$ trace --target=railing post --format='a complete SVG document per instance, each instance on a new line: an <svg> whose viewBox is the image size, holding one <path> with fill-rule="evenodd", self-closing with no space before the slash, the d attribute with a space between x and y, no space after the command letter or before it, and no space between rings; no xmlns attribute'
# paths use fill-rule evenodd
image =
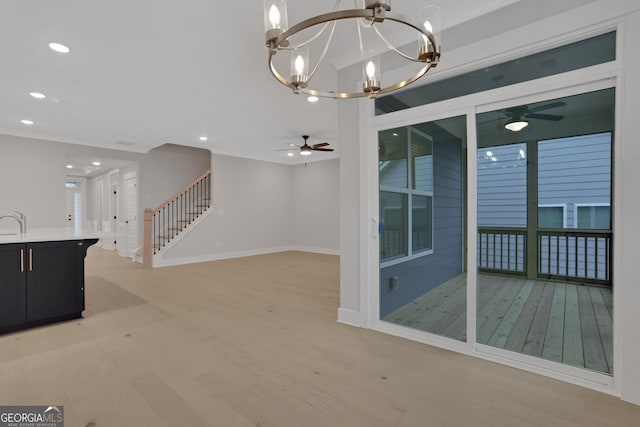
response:
<svg viewBox="0 0 640 427"><path fill-rule="evenodd" d="M153 209L147 208L144 211L144 223L143 246L143 266L147 268L152 268L153 250L153 226L152 222L153 218Z"/></svg>

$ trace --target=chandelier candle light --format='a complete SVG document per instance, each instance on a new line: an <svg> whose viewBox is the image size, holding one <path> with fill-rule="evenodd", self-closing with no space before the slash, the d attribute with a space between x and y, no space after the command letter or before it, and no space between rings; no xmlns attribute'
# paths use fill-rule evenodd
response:
<svg viewBox="0 0 640 427"><path fill-rule="evenodd" d="M419 22L415 23L404 16L391 11L391 0L362 0L362 7L353 9L340 9L340 0L337 0L333 11L306 19L288 28L286 0L264 0L265 39L269 54L269 67L272 74L279 82L293 90L295 94L303 93L314 96L341 99L363 97L373 98L378 95L388 93L403 88L419 79L438 63L440 56L439 38L440 26L440 12L437 6L427 6L418 13ZM383 86L380 77L380 56L375 53L368 53L363 62L363 79L361 92L342 92L331 90L326 91L313 89L309 87L312 78L329 49L337 22L348 19L357 21L357 35L362 56L364 56L362 36L362 29L372 29L388 48L406 60L421 64L420 71L404 80ZM418 44L416 56L406 54L389 42L383 35L381 31L382 24L389 21L401 24L418 32ZM315 66L310 68L309 55L309 45L323 34L328 27L330 29L325 46ZM282 51L291 51L291 70L289 78L284 77L277 69L274 63L274 56ZM293 43L292 36L317 25L323 25L318 33L301 43Z"/></svg>

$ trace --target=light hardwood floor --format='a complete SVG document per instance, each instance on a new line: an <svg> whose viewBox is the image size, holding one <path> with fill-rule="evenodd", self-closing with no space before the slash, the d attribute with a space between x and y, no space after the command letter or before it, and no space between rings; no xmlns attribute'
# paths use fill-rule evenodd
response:
<svg viewBox="0 0 640 427"><path fill-rule="evenodd" d="M86 263L87 310L83 319L0 336L0 404L64 404L67 426L293 426L297 427L316 426L638 426L640 408L610 396L507 367L368 330L337 324L339 260L333 256L292 252L150 270L98 248L90 248Z"/></svg>
<svg viewBox="0 0 640 427"><path fill-rule="evenodd" d="M502 276L478 274L477 342L484 344L591 370L611 374L613 370L613 321L612 293L609 288L595 287L555 282L538 281ZM464 341L466 337L466 274L461 274L388 314L384 319L398 324Z"/></svg>

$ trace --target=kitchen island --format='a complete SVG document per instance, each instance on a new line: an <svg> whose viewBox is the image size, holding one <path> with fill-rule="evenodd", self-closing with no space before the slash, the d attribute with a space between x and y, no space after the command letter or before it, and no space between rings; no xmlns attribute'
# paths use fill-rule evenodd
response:
<svg viewBox="0 0 640 427"><path fill-rule="evenodd" d="M10 233L0 229L0 333L81 317L85 307L84 262L88 247L96 243L99 237L96 233L78 231L65 228L34 229L25 233Z"/></svg>

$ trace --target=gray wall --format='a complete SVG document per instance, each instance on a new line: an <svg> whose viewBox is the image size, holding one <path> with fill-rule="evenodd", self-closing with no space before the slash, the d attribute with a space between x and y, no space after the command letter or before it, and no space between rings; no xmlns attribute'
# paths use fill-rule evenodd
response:
<svg viewBox="0 0 640 427"><path fill-rule="evenodd" d="M292 244L297 247L321 250L332 250L337 252L339 248L339 200L338 196L340 187L339 159L334 159L293 166L292 194L293 216Z"/></svg>
<svg viewBox="0 0 640 427"><path fill-rule="evenodd" d="M213 181L211 213L205 217L167 251L159 262L162 265L250 255L281 250L298 249L333 253L339 250L339 160L335 159L294 166L222 155L212 154Z"/></svg>
<svg viewBox="0 0 640 427"><path fill-rule="evenodd" d="M139 154L64 143L5 135L0 135L0 200L0 212L19 210L24 212L27 216L29 228L65 227L66 223L66 207L65 178L69 171L65 167L69 157L88 156L133 161L139 160L143 155ZM5 219L0 224L0 228L18 227L16 221Z"/></svg>
<svg viewBox="0 0 640 427"><path fill-rule="evenodd" d="M433 156L434 208L434 249L432 254L381 269L380 274L380 313L381 317L461 273L463 265L463 189L462 176L463 170L461 141L443 131L438 131L435 125L425 132L434 138ZM398 276L400 286L392 291L389 286L389 279L394 276Z"/></svg>
<svg viewBox="0 0 640 427"><path fill-rule="evenodd" d="M169 262L186 262L211 259L233 255L245 255L289 246L291 242L293 214L292 209L292 189L293 169L287 165L214 154L211 157L213 175L212 196L212 213L205 218L171 248L167 251L162 260Z"/></svg>
<svg viewBox="0 0 640 427"><path fill-rule="evenodd" d="M144 207L154 207L196 178L210 167L211 156L209 150L167 144L143 154L42 140L18 137L0 134L0 189L0 213L16 210L23 211L27 216L29 229L37 228L62 227L66 226L66 194L64 184L69 171L65 166L71 158L83 157L109 159L139 166L129 166L127 170L138 170L139 196L138 203L139 212L138 243L142 242L142 212ZM95 195L91 190L95 187L92 180L87 182L86 204L87 209L86 218L88 224L96 218L96 208ZM0 229L17 229L17 222L5 218L0 224Z"/></svg>
<svg viewBox="0 0 640 427"><path fill-rule="evenodd" d="M139 191L142 204L142 208L155 208L206 171L211 168L211 151L204 149L170 144L166 144L149 151L140 161Z"/></svg>

